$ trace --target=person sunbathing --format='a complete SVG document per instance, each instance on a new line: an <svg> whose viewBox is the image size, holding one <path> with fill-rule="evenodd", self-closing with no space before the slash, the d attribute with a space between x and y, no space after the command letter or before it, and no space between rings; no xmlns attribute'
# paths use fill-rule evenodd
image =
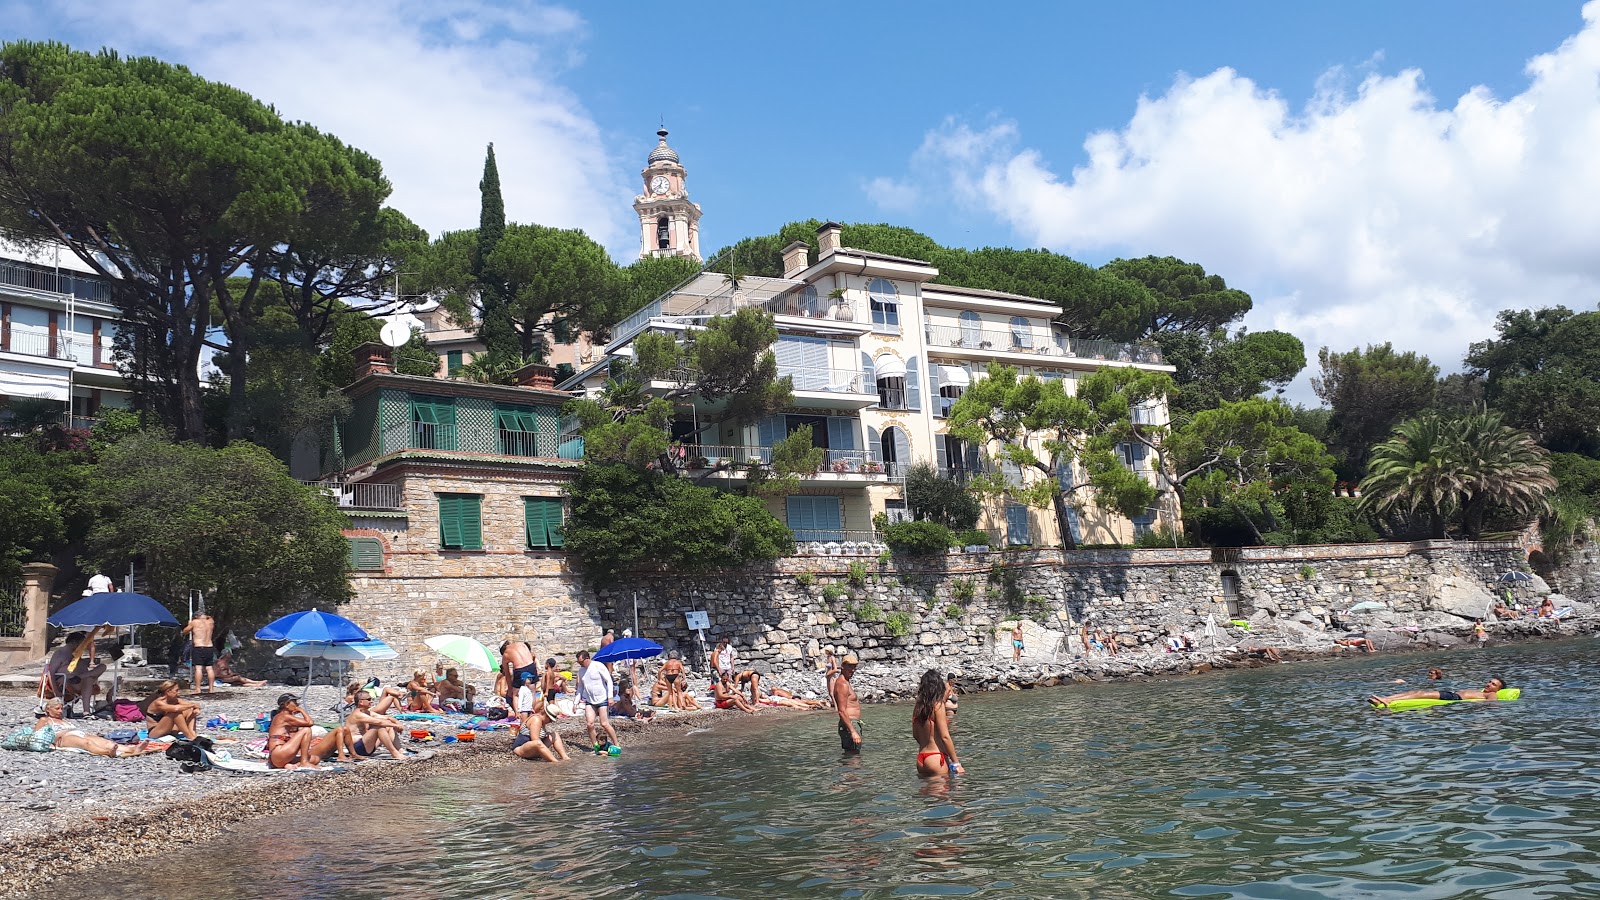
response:
<svg viewBox="0 0 1600 900"><path fill-rule="evenodd" d="M753 705L739 692L735 689L733 683L725 673L713 683L714 699L714 705L719 709L726 709L735 708L751 714L755 712Z"/></svg>
<svg viewBox="0 0 1600 900"><path fill-rule="evenodd" d="M1372 642L1368 639L1364 637L1350 637L1348 638L1338 639L1333 642L1336 646L1349 648L1360 649L1367 653L1371 653L1375 652L1375 648Z"/></svg>
<svg viewBox="0 0 1600 900"><path fill-rule="evenodd" d="M69 724L64 718L64 707L61 699L52 699L46 703L44 715L37 719L33 729L36 733L46 727L55 728L53 746L58 749L69 750L80 750L90 754L116 758L137 756L163 749L163 744L146 741L135 745L123 745L100 736L90 734Z"/></svg>
<svg viewBox="0 0 1600 900"><path fill-rule="evenodd" d="M371 712L380 716L389 710L400 706L402 701L407 697L406 691L393 687L382 688L375 677L364 684L352 682L347 687L344 700L346 707L354 708L357 692L365 692L372 696L374 701Z"/></svg>
<svg viewBox="0 0 1600 900"><path fill-rule="evenodd" d="M266 685L268 681L250 679L243 676L231 668L231 652L226 652L218 658L215 668L214 681L236 686L260 687Z"/></svg>
<svg viewBox="0 0 1600 900"><path fill-rule="evenodd" d="M463 708L471 706L476 696L476 688L464 682L457 668L452 667L445 670L442 679L435 683L440 703L448 708Z"/></svg>
<svg viewBox="0 0 1600 900"><path fill-rule="evenodd" d="M350 688L353 694L354 707L344 720L344 726L354 738L349 749L359 759L370 757L380 746L396 759L402 759L405 755L396 745L396 737L403 729L403 725L399 720L376 713L373 695L360 685L352 684ZM385 694L385 699L392 700L392 696Z"/></svg>
<svg viewBox="0 0 1600 900"><path fill-rule="evenodd" d="M278 707L269 727L267 747L269 767L279 769L316 768L324 757L335 754L345 759L354 743L349 730L342 725L331 729L320 739L313 737L313 720L300 708L297 696L287 693L278 697Z"/></svg>
<svg viewBox="0 0 1600 900"><path fill-rule="evenodd" d="M1519 618L1519 613L1516 609L1511 608L1497 601L1492 610L1493 614L1499 619L1507 620Z"/></svg>
<svg viewBox="0 0 1600 900"><path fill-rule="evenodd" d="M567 761L569 757L564 742L558 733L549 728L551 721L547 704L542 694L535 698L533 710L522 717L521 730L513 742L513 754L523 759L542 759L548 762Z"/></svg>
<svg viewBox="0 0 1600 900"><path fill-rule="evenodd" d="M1508 686L1503 678L1496 676L1490 678L1481 690L1471 690L1453 691L1444 689L1408 691L1386 696L1370 695L1366 701L1375 706L1383 707L1395 701L1413 699L1431 699L1451 701L1470 700L1497 700L1499 692Z"/></svg>
<svg viewBox="0 0 1600 900"><path fill-rule="evenodd" d="M167 680L160 683L153 695L140 704L150 724L148 731L151 738L157 738L169 735L178 735L191 740L197 736L196 723L200 708L199 704L180 699L181 683L175 680Z"/></svg>
<svg viewBox="0 0 1600 900"><path fill-rule="evenodd" d="M437 695L433 689L433 680L420 670L415 670L412 679L405 686L408 698L407 711L422 713L437 714L443 712L435 705L434 700Z"/></svg>
<svg viewBox="0 0 1600 900"><path fill-rule="evenodd" d="M825 708L825 704L815 700L795 697L782 689L777 689L784 692L781 694L763 695L759 701L764 704L783 707L809 710Z"/></svg>
<svg viewBox="0 0 1600 900"><path fill-rule="evenodd" d="M1537 617L1542 618L1554 618L1557 614L1552 599L1547 595L1541 602L1537 610Z"/></svg>

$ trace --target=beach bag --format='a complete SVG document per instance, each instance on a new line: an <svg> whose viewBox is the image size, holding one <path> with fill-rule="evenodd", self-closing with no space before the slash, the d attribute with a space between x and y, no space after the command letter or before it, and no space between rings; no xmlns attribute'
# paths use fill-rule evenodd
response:
<svg viewBox="0 0 1600 900"><path fill-rule="evenodd" d="M202 747L209 749L210 741L203 737L197 737L195 741L177 740L170 744L165 752L166 758L179 762L181 771L187 775L210 768L210 763L206 760Z"/></svg>
<svg viewBox="0 0 1600 900"><path fill-rule="evenodd" d="M131 744L137 742L138 734L136 730L132 729L118 729L104 733L105 738L119 744Z"/></svg>
<svg viewBox="0 0 1600 900"><path fill-rule="evenodd" d="M46 726L36 731L30 726L22 726L0 741L0 748L8 750L36 752L47 752L52 750L56 732L55 726Z"/></svg>
<svg viewBox="0 0 1600 900"><path fill-rule="evenodd" d="M507 712L503 708L493 707L483 713L484 718L492 720L504 720L507 716Z"/></svg>
<svg viewBox="0 0 1600 900"><path fill-rule="evenodd" d="M114 721L127 722L141 722L146 718L136 702L124 700L118 700L115 705L113 715Z"/></svg>

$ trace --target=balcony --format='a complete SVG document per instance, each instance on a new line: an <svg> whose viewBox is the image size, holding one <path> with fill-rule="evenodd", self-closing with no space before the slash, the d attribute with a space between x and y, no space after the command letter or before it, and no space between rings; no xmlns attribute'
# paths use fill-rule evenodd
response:
<svg viewBox="0 0 1600 900"><path fill-rule="evenodd" d="M1161 365L1163 361L1159 349L1153 346L1074 338L1062 335L1047 336L1035 329L1013 328L989 328L973 325L925 325L926 342L930 346L957 351L956 355L990 359L996 354L1014 354L1063 360Z"/></svg>
<svg viewBox="0 0 1600 900"><path fill-rule="evenodd" d="M72 296L77 299L105 303L111 302L110 285L101 278L65 272L54 269L7 261L0 261L0 285L21 288L28 291Z"/></svg>
<svg viewBox="0 0 1600 900"><path fill-rule="evenodd" d="M682 449L682 466L689 471L703 471L726 465L728 477L744 477L743 467L752 462L767 463L771 461L771 447L727 445L684 445ZM825 449L822 467L811 478L822 480L859 481L883 481L889 478L879 452L875 450L857 449Z"/></svg>
<svg viewBox="0 0 1600 900"><path fill-rule="evenodd" d="M404 509L401 485L392 483L368 483L364 482L344 483L325 481L302 481L302 483L323 491L342 509L365 510L400 511Z"/></svg>
<svg viewBox="0 0 1600 900"><path fill-rule="evenodd" d="M91 335L58 333L54 343L47 332L30 330L13 326L5 351L27 356L75 361L78 365L105 368L114 368L108 353L103 353L97 360L94 339Z"/></svg>
<svg viewBox="0 0 1600 900"><path fill-rule="evenodd" d="M869 407L879 402L876 384L867 380L861 369L810 367L778 365L777 376L792 378L793 406L804 408L851 410ZM657 394L665 394L685 384L692 384L698 377L696 373L688 370L679 370L666 377L652 380L647 388Z"/></svg>

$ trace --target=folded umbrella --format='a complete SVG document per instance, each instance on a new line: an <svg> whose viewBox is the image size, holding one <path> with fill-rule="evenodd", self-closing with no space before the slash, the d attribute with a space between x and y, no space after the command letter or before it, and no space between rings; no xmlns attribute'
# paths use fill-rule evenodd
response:
<svg viewBox="0 0 1600 900"><path fill-rule="evenodd" d="M495 652L475 639L461 635L449 634L425 638L424 644L438 653L468 667L488 672L499 670L501 664L499 658Z"/></svg>

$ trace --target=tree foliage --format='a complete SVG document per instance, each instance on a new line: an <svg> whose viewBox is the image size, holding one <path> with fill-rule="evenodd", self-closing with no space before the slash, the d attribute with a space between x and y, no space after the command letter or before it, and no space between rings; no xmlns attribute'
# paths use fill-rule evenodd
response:
<svg viewBox="0 0 1600 900"><path fill-rule="evenodd" d="M1138 283L1149 289L1155 300L1155 306L1141 330L1141 336L1149 336L1161 332L1183 331L1209 333L1238 321L1252 308L1252 300L1246 292L1228 288L1223 278L1214 274L1208 275L1202 266L1172 257L1147 256L1139 259L1116 259L1102 267L1101 271Z"/></svg>
<svg viewBox="0 0 1600 900"><path fill-rule="evenodd" d="M1238 402L1261 394L1269 389L1282 389L1304 369L1306 362L1303 344L1293 335L1277 331L1251 332L1241 329L1232 335L1219 328L1208 331L1179 330L1160 333L1154 338L1162 350L1165 361L1176 368L1173 378L1176 388L1169 400L1173 420L1180 421L1202 410L1214 408L1224 402Z"/></svg>
<svg viewBox="0 0 1600 900"><path fill-rule="evenodd" d="M140 405L185 439L204 439L199 363L210 334L214 306L234 329L238 366L232 374L236 393L245 391L244 359L251 345L254 289L289 267L282 258L287 246L311 259L345 255L337 249L316 249L318 242L344 243L351 234L372 232L390 188L376 160L307 125L284 122L274 110L237 89L201 79L185 68L145 57L123 59L113 52L78 53L61 44L19 41L0 46L0 201L0 225L16 234L57 239L113 285L112 298L123 314L118 356ZM242 293L228 279L247 273Z"/></svg>
<svg viewBox="0 0 1600 900"><path fill-rule="evenodd" d="M1533 432L1543 445L1553 450L1600 455L1600 312L1575 312L1559 306L1548 309L1499 312L1497 324L1498 338L1472 344L1465 358L1471 372L1484 378L1484 396L1490 406L1504 413L1509 423Z"/></svg>
<svg viewBox="0 0 1600 900"><path fill-rule="evenodd" d="M1283 530L1304 532L1317 528L1326 517L1326 503L1332 499L1333 459L1320 442L1293 425L1294 411L1282 402L1248 398L1202 411L1172 433L1168 445L1177 483L1181 485L1186 515L1210 530L1231 523L1247 529L1254 544L1267 544L1266 533Z"/></svg>
<svg viewBox="0 0 1600 900"><path fill-rule="evenodd" d="M1548 496L1558 485L1551 475L1548 455L1527 433L1504 424L1500 413L1481 411L1467 416L1448 418L1430 413L1401 423L1390 438L1373 449L1368 475L1361 484L1363 506L1380 515L1397 514L1425 519L1430 537L1445 538L1450 517L1459 512L1463 531L1471 540L1480 537L1488 510L1497 506L1525 520L1549 509Z"/></svg>
<svg viewBox="0 0 1600 900"><path fill-rule="evenodd" d="M155 596L177 600L192 590L204 590L218 618L258 615L279 604L336 604L348 599L347 544L340 531L348 523L325 495L292 479L284 466L263 448L239 441L217 451L190 444L173 444L154 434L141 434L106 448L99 462L94 485L105 506L89 537L93 554L107 569L123 570L130 561L141 559Z"/></svg>
<svg viewBox="0 0 1600 900"><path fill-rule="evenodd" d="M1325 347L1319 351L1320 377L1311 378L1313 389L1331 411L1328 425L1327 446L1335 454L1340 477L1354 480L1365 468L1370 448L1390 432L1397 423L1431 406L1439 369L1424 356L1413 352L1397 353L1389 342L1337 354Z"/></svg>
<svg viewBox="0 0 1600 900"><path fill-rule="evenodd" d="M1153 508L1158 489L1122 463L1116 446L1130 441L1143 444L1155 452L1159 472L1163 429L1153 426L1134 426L1132 409L1167 394L1172 384L1167 375L1124 367L1104 367L1079 381L1076 392L1068 394L1064 380L1019 377L1016 368L991 363L986 377L975 381L950 408L947 433L986 448L995 445L988 455L999 470L971 479L975 491L1054 511L1064 544L1070 545L1069 506L1077 505L1071 495L1085 489L1100 506L1133 518ZM1057 477L1062 467L1081 462L1089 480L1063 491ZM1006 473L1011 466L1016 472L1034 471L1038 477L1024 483Z"/></svg>
<svg viewBox="0 0 1600 900"><path fill-rule="evenodd" d="M572 513L564 527L566 549L579 559L584 576L594 584L610 584L629 571L644 570L691 573L772 560L793 552L793 533L766 510L760 499L724 493L658 472L623 465L591 464L584 467L571 487Z"/></svg>
<svg viewBox="0 0 1600 900"><path fill-rule="evenodd" d="M978 497L955 479L942 476L933 464L925 461L912 464L906 472L904 491L907 508L914 520L938 523L953 532L968 531L976 526L982 511Z"/></svg>

